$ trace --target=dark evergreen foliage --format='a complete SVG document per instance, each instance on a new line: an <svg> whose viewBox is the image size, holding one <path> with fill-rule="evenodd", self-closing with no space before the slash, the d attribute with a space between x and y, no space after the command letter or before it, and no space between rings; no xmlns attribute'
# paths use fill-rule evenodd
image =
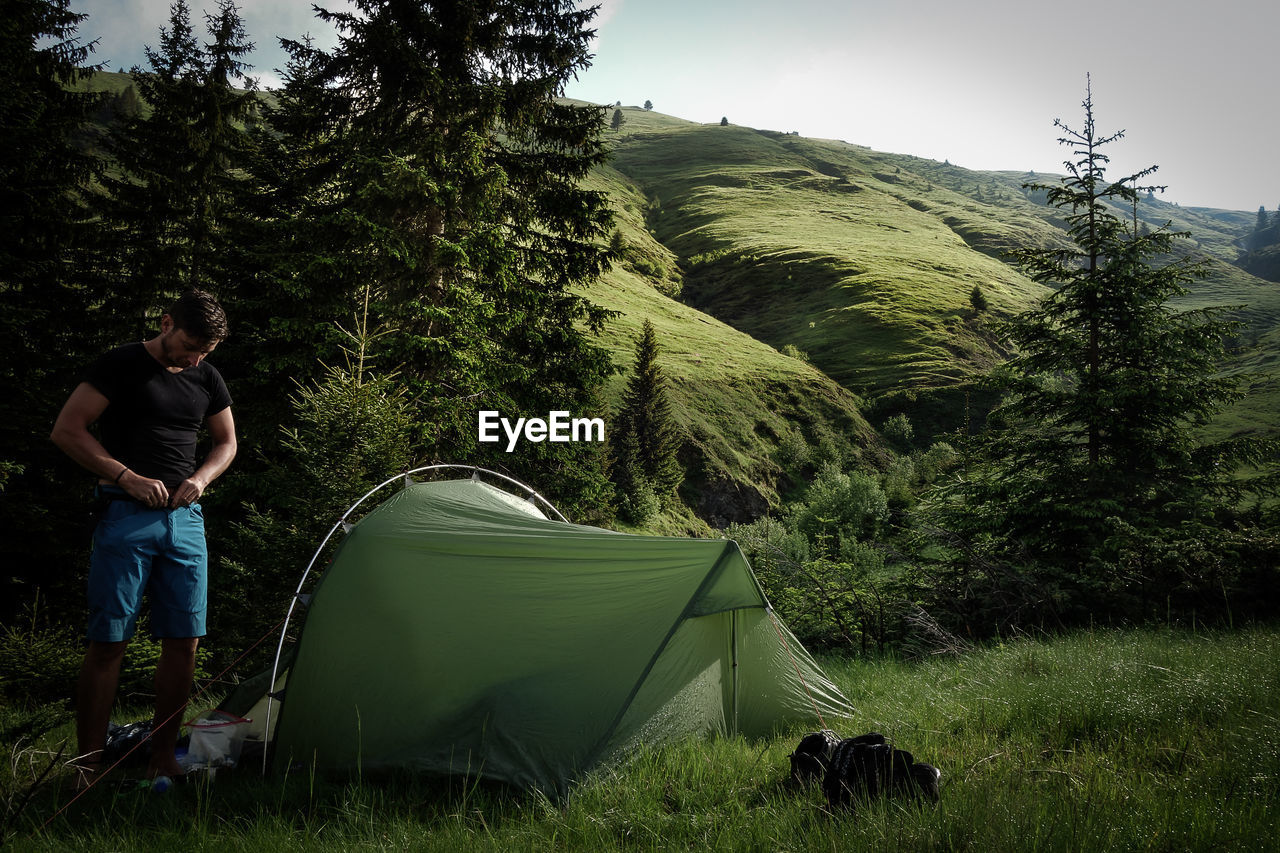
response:
<svg viewBox="0 0 1280 853"><path fill-rule="evenodd" d="M666 393L667 381L657 361L659 350L655 329L650 321L646 320L636 344L634 365L615 420L613 446L613 479L624 508L629 507L633 520L641 520L634 508L646 504L645 491L649 491L661 501L671 501L683 480L684 474L677 455L683 439Z"/></svg>
<svg viewBox="0 0 1280 853"><path fill-rule="evenodd" d="M970 293L970 304L976 314L981 314L989 311L989 303L980 285L975 285Z"/></svg>
<svg viewBox="0 0 1280 853"><path fill-rule="evenodd" d="M1239 244L1243 253L1236 259L1235 264L1253 275L1273 282L1280 281L1280 208L1273 214L1268 214L1265 207L1259 207L1255 227L1240 239Z"/></svg>
<svg viewBox="0 0 1280 853"><path fill-rule="evenodd" d="M289 306L291 318L271 327L279 348L309 352L332 320L350 313L354 293L370 285L372 322L391 331L381 342L382 363L400 370L414 401L421 450L434 459L478 461L490 455L477 444L475 414L479 408L529 415L567 408L585 416L598 407L594 393L612 367L606 353L586 337L606 316L580 292L606 267L611 218L604 195L581 188L579 180L604 159L602 110L558 103L564 84L586 61L591 11L557 0L532 3L391 2L361 1L353 12L319 12L340 34L331 53L294 41L280 110L272 120L282 139L275 213L290 238L274 260L274 288L263 297ZM488 461L560 486L586 510L603 495L600 455L585 445L531 445L517 464L499 450Z"/></svg>
<svg viewBox="0 0 1280 853"><path fill-rule="evenodd" d="M1021 260L1032 278L1055 289L1042 303L1007 326L1017 354L989 380L1005 396L975 444L964 479L934 500L931 518L952 550L959 587L933 579L937 597L977 595L968 617L978 620L1071 622L1102 615L1138 615L1174 588L1234 583L1234 576L1197 576L1185 564L1146 568L1162 574L1163 583L1127 574L1121 554L1145 536L1172 542L1191 536L1227 552L1229 534L1201 536L1234 524L1233 515L1249 485L1234 477L1242 465L1261 464L1275 448L1265 442L1238 440L1202 445L1198 430L1227 403L1238 398L1237 380L1217 372L1234 325L1220 308L1177 312L1170 304L1204 269L1187 254L1173 261L1176 236L1164 228L1144 234L1116 212L1134 204L1151 169L1114 181L1106 180L1104 147L1123 135L1102 136L1095 127L1091 97L1085 97L1085 125L1078 131L1058 122L1073 157L1061 184L1030 186L1064 214L1073 245L1067 250L1026 251Z"/></svg>
<svg viewBox="0 0 1280 853"><path fill-rule="evenodd" d="M69 390L88 353L96 351L103 338L101 329L88 322L95 302L78 274L84 265L83 248L90 221L82 190L97 173L98 162L78 145L87 119L100 108L102 98L71 89L94 70L86 64L93 46L82 44L76 30L85 16L72 11L67 0L11 0L0 17L0 62L6 83L0 96L0 341L0 525L0 618L31 597L28 583L55 586L69 578L63 566L82 558L88 540L74 534L88 498L70 487L76 472L46 438L63 398L55 389Z"/></svg>
<svg viewBox="0 0 1280 853"><path fill-rule="evenodd" d="M254 460L239 481L247 511L225 534L222 582L211 589L211 631L227 649L247 649L258 637L264 625L286 612L300 577L328 530L359 497L397 472L411 468L414 427L408 401L394 374L376 369L368 354L379 333L366 328L367 316L357 315L345 337L341 365L326 366L323 375L314 381L295 382L285 398L290 415L281 421L270 457ZM260 654L264 666L270 658L266 650Z"/></svg>
<svg viewBox="0 0 1280 853"><path fill-rule="evenodd" d="M192 26L187 0L175 0L158 48L147 48L148 68L133 68L134 85L150 109L127 118L108 138L106 145L113 167L102 183L99 265L103 319L130 340L152 332L157 317L171 298L186 287L197 287L225 297L244 273L237 261L243 242L232 223L244 213L247 190L243 171L249 159L251 142L246 127L253 122L258 103L242 57L251 49L234 2L221 0L217 14L207 16L206 25L211 42L203 48Z"/></svg>

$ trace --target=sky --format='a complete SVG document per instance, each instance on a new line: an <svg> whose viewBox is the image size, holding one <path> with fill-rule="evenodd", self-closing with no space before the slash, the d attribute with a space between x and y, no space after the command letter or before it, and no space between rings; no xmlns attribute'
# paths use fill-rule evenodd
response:
<svg viewBox="0 0 1280 853"><path fill-rule="evenodd" d="M598 103L636 105L652 100L654 110L698 122L735 124L846 141L883 151L920 156L974 169L1060 173L1067 154L1053 120L1080 128L1087 76L1091 78L1095 117L1100 133L1126 132L1109 150L1113 179L1156 164L1160 170L1146 182L1169 186L1162 199L1180 204L1250 211L1280 206L1280 119L1275 42L1280 29L1280 1L1264 0L840 0L591 0L598 3L592 65L567 86L565 95ZM157 45L170 0L71 0L72 9L90 14L79 35L98 42L94 59L114 71L143 63L143 44ZM246 29L259 48L250 59L266 87L278 81L272 70L285 64L275 39L312 33L320 47L334 43L334 35L312 15L310 0L242 0ZM197 22L203 0L189 0Z"/></svg>

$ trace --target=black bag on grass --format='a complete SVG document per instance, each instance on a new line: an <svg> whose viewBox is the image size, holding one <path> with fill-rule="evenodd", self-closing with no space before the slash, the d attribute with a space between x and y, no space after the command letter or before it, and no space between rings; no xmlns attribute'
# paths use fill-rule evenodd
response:
<svg viewBox="0 0 1280 853"><path fill-rule="evenodd" d="M109 722L102 758L103 767L111 767L124 758L123 766L132 767L145 765L149 759L151 751L150 735L152 728L152 720L147 720L121 725Z"/></svg>
<svg viewBox="0 0 1280 853"><path fill-rule="evenodd" d="M823 790L830 807L851 807L855 800L865 800L884 795L904 795L936 802L939 795L940 772L930 764L915 761L911 753L893 748L882 734L874 732L840 741L832 751L823 780Z"/></svg>
<svg viewBox="0 0 1280 853"><path fill-rule="evenodd" d="M800 741L794 752L790 754L791 778L793 783L800 785L820 782L825 776L832 753L841 738L833 731L824 729L807 735Z"/></svg>

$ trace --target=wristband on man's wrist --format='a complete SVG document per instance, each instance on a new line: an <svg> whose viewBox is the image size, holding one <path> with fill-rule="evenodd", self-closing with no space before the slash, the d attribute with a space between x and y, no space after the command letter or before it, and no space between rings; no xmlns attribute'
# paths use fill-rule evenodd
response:
<svg viewBox="0 0 1280 853"><path fill-rule="evenodd" d="M113 483L117 485L119 484L120 480L123 476L129 469L127 465L124 465L120 471L114 479Z"/></svg>

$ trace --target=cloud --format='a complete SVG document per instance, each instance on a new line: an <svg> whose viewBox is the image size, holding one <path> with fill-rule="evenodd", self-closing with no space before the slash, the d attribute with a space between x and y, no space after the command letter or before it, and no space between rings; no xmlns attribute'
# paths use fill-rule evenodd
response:
<svg viewBox="0 0 1280 853"><path fill-rule="evenodd" d="M169 0L99 0L95 3L88 0L72 0L70 5L73 11L88 14L88 18L80 24L79 33L84 41L96 41L96 49L91 61L105 64L111 70L125 70L134 65L142 65L145 61L143 50L144 45L156 46L159 41L159 27L168 21Z"/></svg>
<svg viewBox="0 0 1280 853"><path fill-rule="evenodd" d="M160 30L168 26L172 0L71 0L72 9L90 16L78 27L82 41L96 41L96 49L91 61L104 64L108 70L128 70L134 66L146 66L144 46L157 47L160 40ZM317 47L328 48L337 42L331 26L319 20L308 0L239 0L239 8L248 38L256 48L247 59L252 66L251 76L260 77L264 85L279 85L274 69L284 66L285 56L278 43L281 37L295 39L309 33L314 36ZM199 40L208 40L204 17L217 11L217 0L188 0L192 26ZM318 4L333 11L351 9L350 0L324 0Z"/></svg>
<svg viewBox="0 0 1280 853"><path fill-rule="evenodd" d="M623 6L624 0L581 0L580 8L598 7L595 16L587 26L595 30L595 34L588 49L590 53L594 54L598 51L603 31L610 21L616 16Z"/></svg>
<svg viewBox="0 0 1280 853"><path fill-rule="evenodd" d="M599 8L592 24L597 30L601 29L613 19L621 8L624 0L598 0L597 4Z"/></svg>

